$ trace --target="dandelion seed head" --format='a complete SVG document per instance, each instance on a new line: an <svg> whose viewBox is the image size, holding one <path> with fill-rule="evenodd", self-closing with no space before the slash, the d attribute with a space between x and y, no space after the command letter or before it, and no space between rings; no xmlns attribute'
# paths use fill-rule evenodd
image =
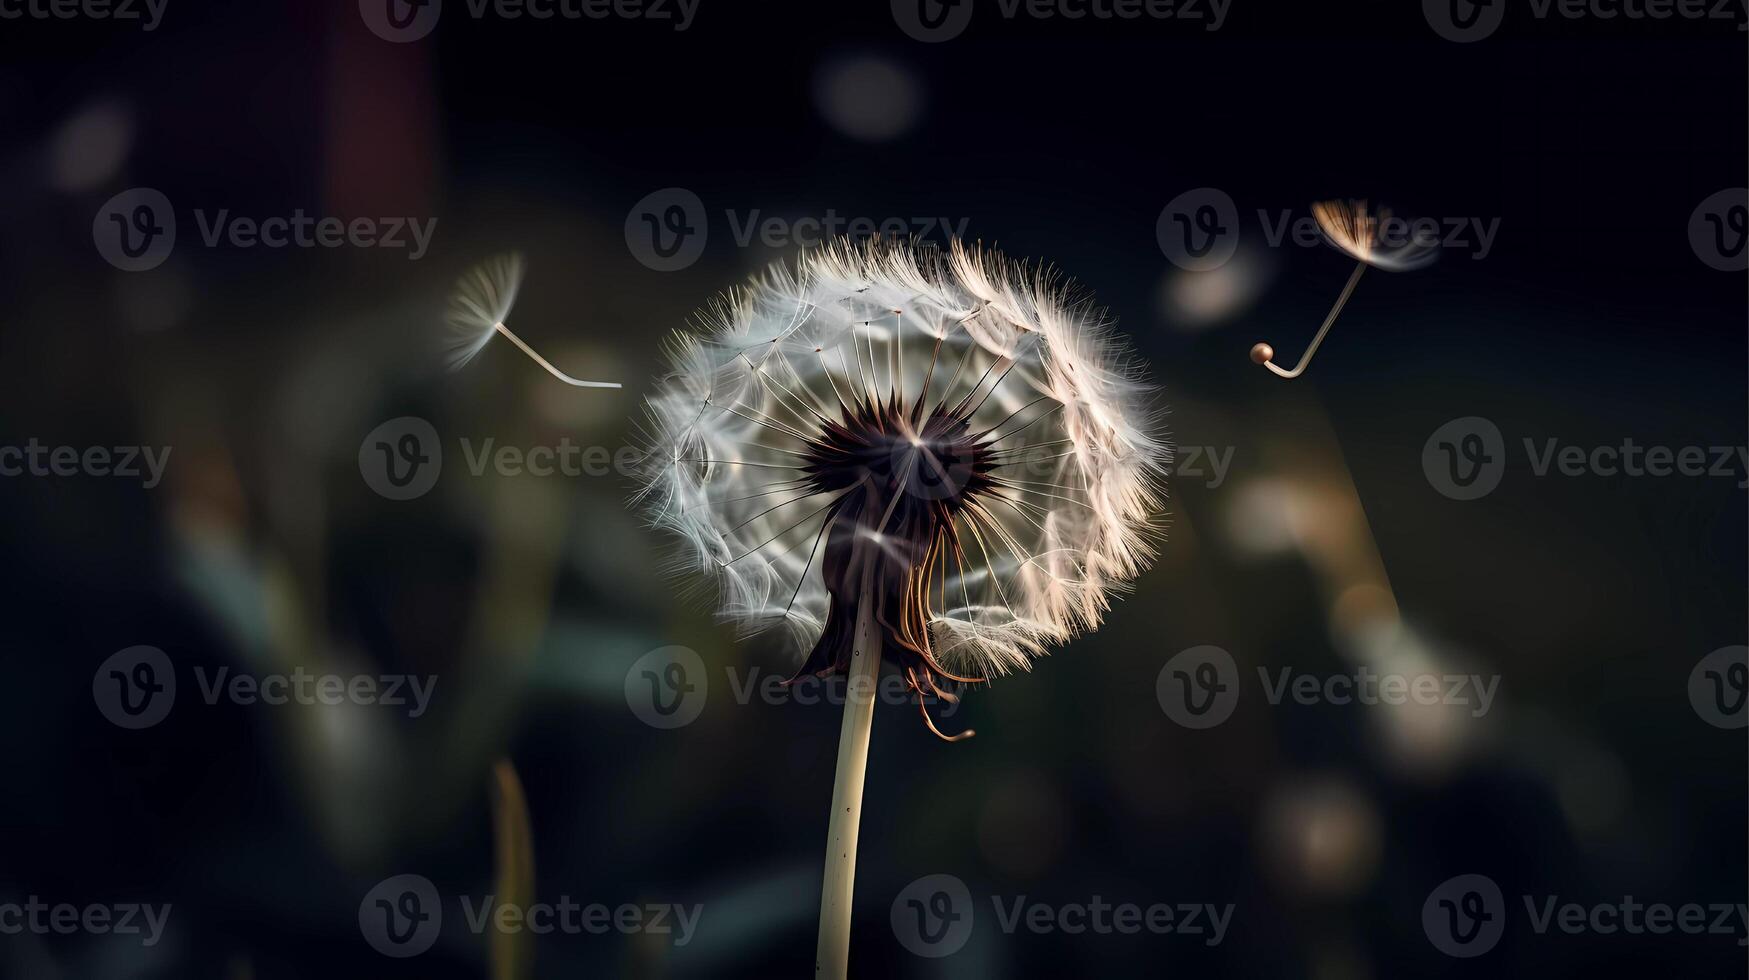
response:
<svg viewBox="0 0 1749 980"><path fill-rule="evenodd" d="M883 649L919 693L935 693L935 677L985 679L1027 668L1050 648L1099 625L1113 598L1150 563L1157 540L1171 450L1156 428L1151 389L1098 308L1080 299L1050 271L956 242L944 252L916 244L836 242L765 274L713 304L667 346L669 368L647 400L645 464L637 497L653 523L678 538L681 567L713 576L720 590L719 615L748 632L781 628L802 658L799 674L846 671L863 578L870 575Z"/></svg>

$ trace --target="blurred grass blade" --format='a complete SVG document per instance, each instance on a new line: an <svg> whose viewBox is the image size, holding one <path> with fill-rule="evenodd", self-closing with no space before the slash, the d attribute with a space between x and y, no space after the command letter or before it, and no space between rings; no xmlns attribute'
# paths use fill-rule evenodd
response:
<svg viewBox="0 0 1749 980"><path fill-rule="evenodd" d="M492 801L496 867L495 892L499 905L527 909L534 897L534 865L530 824L525 796L513 764L506 758L494 764ZM526 930L509 931L494 930L489 933L489 955L492 980L524 980L532 975L533 954L531 933Z"/></svg>

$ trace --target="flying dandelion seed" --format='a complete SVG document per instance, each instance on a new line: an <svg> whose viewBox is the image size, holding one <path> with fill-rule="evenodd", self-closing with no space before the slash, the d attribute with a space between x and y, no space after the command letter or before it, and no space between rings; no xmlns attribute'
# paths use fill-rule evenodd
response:
<svg viewBox="0 0 1749 980"><path fill-rule="evenodd" d="M513 253L491 259L469 270L458 282L452 294L446 320L451 331L446 357L450 371L458 371L469 363L483 350L494 334L502 334L550 374L569 385L594 388L621 388L619 383L587 381L576 379L558 369L511 331L506 322L516 299L524 274L524 265L521 255Z"/></svg>
<svg viewBox="0 0 1749 980"><path fill-rule="evenodd" d="M1412 235L1401 239L1394 233L1387 233L1392 226L1391 212L1382 209L1374 216L1364 201L1326 201L1313 204L1312 212L1328 244L1355 259L1357 265L1319 330L1294 368L1288 371L1273 363L1274 348L1266 342L1259 342L1250 350L1251 359L1281 377L1291 379L1302 374L1351 295L1365 270L1371 265L1386 271L1406 271L1424 266L1437 258L1437 245Z"/></svg>
<svg viewBox="0 0 1749 980"><path fill-rule="evenodd" d="M648 453L640 496L654 524L678 535L685 567L711 574L721 589L721 616L750 632L780 626L803 659L797 676L849 674L822 907L819 976L842 976L846 968L851 884L875 678L882 658L896 666L935 734L925 700L954 697L939 682L977 682L1025 668L1049 647L1099 625L1113 598L1151 560L1171 449L1154 430L1146 384L1097 309L1070 299L1051 273L955 242L947 255L915 245L840 243L773 270L710 308L699 332L681 333L670 344L671 369L648 400Z"/></svg>

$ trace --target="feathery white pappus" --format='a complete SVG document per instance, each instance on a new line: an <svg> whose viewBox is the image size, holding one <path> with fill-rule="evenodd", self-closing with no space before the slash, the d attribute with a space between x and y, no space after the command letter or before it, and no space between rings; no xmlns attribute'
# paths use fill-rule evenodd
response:
<svg viewBox="0 0 1749 980"><path fill-rule="evenodd" d="M1414 232L1411 222L1395 218L1389 209L1371 209L1365 200L1327 200L1312 204L1313 216L1327 242L1333 247L1358 261L1388 271L1408 271L1426 266L1438 258L1438 237Z"/></svg>
<svg viewBox="0 0 1749 980"><path fill-rule="evenodd" d="M511 331L507 322L523 280L524 264L521 254L511 253L490 259L470 269L458 281L452 293L446 317L449 333L446 349L449 370L458 372L480 354L494 334L502 334L550 374L573 387L620 388L620 383L581 381L558 369Z"/></svg>
<svg viewBox="0 0 1749 980"><path fill-rule="evenodd" d="M670 367L647 400L645 468L638 497L653 524L679 536L684 567L713 575L720 587L720 616L750 632L781 624L806 658L799 673L826 674L847 669L860 582L872 582L883 650L919 693L935 693L934 677L978 681L1027 667L1046 647L1098 626L1114 595L1150 563L1159 530L1171 449L1159 431L1142 370L1097 310L1051 273L957 241L946 252L914 244L836 242L768 272L702 312L698 330L677 332L668 345Z"/></svg>

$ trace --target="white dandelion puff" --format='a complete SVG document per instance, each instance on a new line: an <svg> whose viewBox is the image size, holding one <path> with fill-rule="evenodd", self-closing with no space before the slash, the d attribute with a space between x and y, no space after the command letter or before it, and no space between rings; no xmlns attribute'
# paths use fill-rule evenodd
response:
<svg viewBox="0 0 1749 980"><path fill-rule="evenodd" d="M450 333L446 359L451 372L462 369L481 352L495 333L503 335L550 374L573 387L620 388L620 383L585 381L574 378L557 368L510 330L507 323L525 273L521 254L511 253L490 259L470 269L457 283L451 297L446 318Z"/></svg>
<svg viewBox="0 0 1749 980"><path fill-rule="evenodd" d="M917 245L840 243L807 254L794 268L778 267L707 309L699 331L681 333L669 346L670 369L647 400L648 453L639 496L655 524L679 536L686 567L713 575L720 589L720 616L749 632L780 626L803 658L798 676L849 671L859 611L870 602L883 654L921 697L938 695L937 678L970 683L1025 669L1048 649L1100 624L1112 598L1151 561L1171 450L1154 429L1148 386L1097 308L1071 301L1052 273L956 242L947 254Z"/></svg>

